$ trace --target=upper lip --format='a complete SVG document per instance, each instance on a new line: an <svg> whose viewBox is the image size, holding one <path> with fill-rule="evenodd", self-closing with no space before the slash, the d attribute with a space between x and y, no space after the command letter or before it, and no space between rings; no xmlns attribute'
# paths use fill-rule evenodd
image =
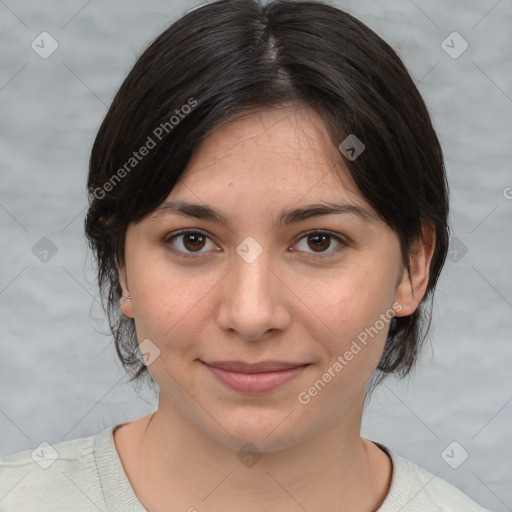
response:
<svg viewBox="0 0 512 512"><path fill-rule="evenodd" d="M304 366L309 363L297 363L278 361L265 361L254 363L249 363L241 361L215 361L209 362L201 361L209 366L210 366L230 371L244 373L259 373L276 371L280 371L297 367Z"/></svg>

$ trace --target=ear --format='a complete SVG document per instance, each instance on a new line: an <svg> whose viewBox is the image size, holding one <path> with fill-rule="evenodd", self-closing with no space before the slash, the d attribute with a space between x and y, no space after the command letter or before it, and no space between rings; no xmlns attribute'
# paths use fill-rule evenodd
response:
<svg viewBox="0 0 512 512"><path fill-rule="evenodd" d="M398 281L394 300L402 306L397 316L407 316L413 314L419 305L425 293L428 284L429 276L429 270L435 246L435 225L432 223L424 223L422 227L422 238L418 239L411 249L409 257L410 261L410 275L405 266L402 267L402 274Z"/></svg>
<svg viewBox="0 0 512 512"><path fill-rule="evenodd" d="M128 286L126 268L124 264L118 264L118 271L119 279L122 291L122 297L126 297L130 295L129 287ZM132 300L123 300L121 297L120 302L120 307L123 314L128 317L132 318L134 317Z"/></svg>

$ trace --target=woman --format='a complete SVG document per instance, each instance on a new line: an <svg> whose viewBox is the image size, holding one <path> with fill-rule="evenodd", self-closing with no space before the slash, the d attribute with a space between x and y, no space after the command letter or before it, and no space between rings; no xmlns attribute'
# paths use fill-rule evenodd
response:
<svg viewBox="0 0 512 512"><path fill-rule="evenodd" d="M448 250L448 195L442 152L423 100L397 54L370 29L347 13L319 2L223 0L194 9L162 33L139 58L114 99L92 148L88 185L90 204L84 228L98 262L98 276L120 359L134 380L146 379L161 389L156 412L108 429L93 437L63 442L35 453L23 452L2 458L0 510L106 510L110 511L349 510L353 512L409 510L484 511L462 492L381 444L360 436L364 399L386 375L406 376L415 364L429 324L431 299Z"/></svg>

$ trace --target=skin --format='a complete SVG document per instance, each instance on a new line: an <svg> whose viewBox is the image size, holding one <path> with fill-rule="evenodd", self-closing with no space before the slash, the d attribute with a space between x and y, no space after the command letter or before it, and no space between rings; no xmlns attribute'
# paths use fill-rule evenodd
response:
<svg viewBox="0 0 512 512"><path fill-rule="evenodd" d="M412 255L410 280L403 266L397 234L383 223L358 191L335 147L326 145L329 138L321 119L312 110L283 105L228 122L208 135L168 198L209 205L229 218L229 228L211 220L189 218L173 213L153 214L127 228L124 264L118 268L124 294L133 298L122 303L123 314L135 318L138 341L149 339L161 352L147 367L161 389L157 412L120 426L113 432L117 451L137 497L149 511L180 510L216 511L245 510L317 511L328 510L373 511L381 505L389 489L393 467L385 452L359 434L366 387L384 349L389 323L305 406L297 400L300 392L307 391L366 328L374 326L380 315L395 307L396 316L413 314L425 292L434 244L434 231L426 228ZM238 360L251 361L274 360L311 363L299 376L275 390L259 396L244 395L225 386L198 360ZM362 207L368 214L364 219L350 213L319 216L288 225L274 225L281 210L323 202L341 202ZM235 250L248 235L255 239L263 252L249 264ZM251 468L242 464L236 454L247 442L256 446L262 456ZM333 234L318 249L314 239L303 234L310 230L326 230ZM198 239L171 235L184 228L200 230L208 238ZM193 260L179 254L187 254L200 254ZM341 246L334 236L348 242Z"/></svg>

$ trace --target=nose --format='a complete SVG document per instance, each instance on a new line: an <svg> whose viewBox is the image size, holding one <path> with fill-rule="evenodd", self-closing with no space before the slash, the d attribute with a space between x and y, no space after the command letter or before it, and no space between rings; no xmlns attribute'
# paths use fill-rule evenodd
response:
<svg viewBox="0 0 512 512"><path fill-rule="evenodd" d="M235 332L243 339L250 341L255 341L261 338L268 332L275 332L285 330L290 323L291 315L286 303L286 296L291 294L277 271L270 268L267 256L264 251L255 261L249 262L236 255L232 270L226 274L221 283L221 303L218 314L217 321L219 328L228 331Z"/></svg>

